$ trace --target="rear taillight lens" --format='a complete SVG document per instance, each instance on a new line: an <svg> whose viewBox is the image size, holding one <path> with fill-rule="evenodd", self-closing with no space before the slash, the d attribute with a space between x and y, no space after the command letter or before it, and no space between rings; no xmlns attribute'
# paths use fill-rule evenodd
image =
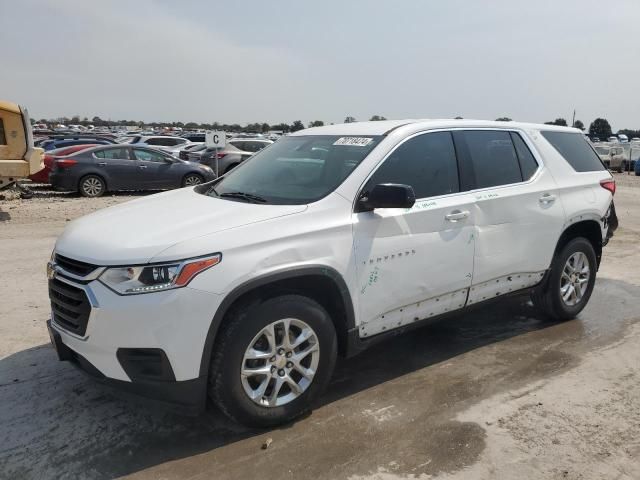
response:
<svg viewBox="0 0 640 480"><path fill-rule="evenodd" d="M54 164L56 167L61 168L68 168L73 166L77 164L77 161L72 159L66 159L62 158L64 159L55 159Z"/></svg>
<svg viewBox="0 0 640 480"><path fill-rule="evenodd" d="M601 187L611 192L612 195L615 195L616 189L616 184L614 179L609 179L605 180L602 180L600 183Z"/></svg>
<svg viewBox="0 0 640 480"><path fill-rule="evenodd" d="M220 159L224 158L227 154L228 153L218 153L217 156L218 159Z"/></svg>

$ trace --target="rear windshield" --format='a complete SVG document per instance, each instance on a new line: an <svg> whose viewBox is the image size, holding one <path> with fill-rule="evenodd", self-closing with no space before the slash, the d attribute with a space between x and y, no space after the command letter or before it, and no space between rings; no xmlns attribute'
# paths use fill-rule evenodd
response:
<svg viewBox="0 0 640 480"><path fill-rule="evenodd" d="M214 185L206 194L213 196L238 199L242 193L245 200L251 195L257 202L275 204L304 204L318 200L333 191L378 144L381 137L377 136L358 137L318 136L296 136L284 137L268 147L261 150Z"/></svg>
<svg viewBox="0 0 640 480"><path fill-rule="evenodd" d="M576 172L586 172L607 170L590 144L584 138L582 134L565 132L542 131L541 133L546 140L557 150L572 167Z"/></svg>

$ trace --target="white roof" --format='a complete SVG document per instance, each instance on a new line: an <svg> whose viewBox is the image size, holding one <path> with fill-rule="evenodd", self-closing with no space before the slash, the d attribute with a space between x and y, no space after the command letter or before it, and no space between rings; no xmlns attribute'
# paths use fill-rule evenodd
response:
<svg viewBox="0 0 640 480"><path fill-rule="evenodd" d="M547 130L577 133L582 133L579 129L552 125L515 122L511 121L505 122L480 120L458 119L408 119L402 120L373 121L348 123L309 128L289 134L293 136L308 135L339 135L350 136L373 135L382 135L394 129L404 126L411 126L412 130L420 129L453 128L494 128Z"/></svg>

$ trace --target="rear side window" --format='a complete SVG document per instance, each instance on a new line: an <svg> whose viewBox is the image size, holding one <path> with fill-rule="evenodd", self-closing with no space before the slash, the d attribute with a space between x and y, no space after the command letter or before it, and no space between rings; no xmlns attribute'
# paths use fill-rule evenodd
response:
<svg viewBox="0 0 640 480"><path fill-rule="evenodd" d="M454 146L451 134L447 132L435 132L420 135L406 141L395 150L376 171L368 182L366 190L369 190L378 184L391 183L410 185L414 190L416 198L425 198L458 192L459 188L457 164Z"/></svg>
<svg viewBox="0 0 640 480"><path fill-rule="evenodd" d="M126 148L113 148L109 149L100 150L93 153L97 158L106 159L124 159L128 160L129 158L128 152Z"/></svg>
<svg viewBox="0 0 640 480"><path fill-rule="evenodd" d="M606 169L597 154L580 133L541 131L542 135L572 167L575 171L580 172L601 171Z"/></svg>
<svg viewBox="0 0 640 480"><path fill-rule="evenodd" d="M4 127L4 123L2 118L0 118L0 145L6 145L6 137Z"/></svg>
<svg viewBox="0 0 640 480"><path fill-rule="evenodd" d="M509 132L501 131L465 131L461 133L468 149L468 153L475 178L475 188L479 189L522 182L522 176L517 155Z"/></svg>
<svg viewBox="0 0 640 480"><path fill-rule="evenodd" d="M523 180L526 181L530 179L536 171L538 167L537 163L531 152L519 134L512 132L510 133L520 164Z"/></svg>
<svg viewBox="0 0 640 480"><path fill-rule="evenodd" d="M154 152L149 150L139 149L133 149L136 160L145 161L160 163L163 163L167 161L167 157L158 152Z"/></svg>

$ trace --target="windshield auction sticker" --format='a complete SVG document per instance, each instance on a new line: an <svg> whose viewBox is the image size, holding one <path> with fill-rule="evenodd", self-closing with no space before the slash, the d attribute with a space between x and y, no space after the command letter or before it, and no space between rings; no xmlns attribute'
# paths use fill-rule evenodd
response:
<svg viewBox="0 0 640 480"><path fill-rule="evenodd" d="M356 146L365 147L373 141L373 138L361 137L342 137L335 141L333 145Z"/></svg>

